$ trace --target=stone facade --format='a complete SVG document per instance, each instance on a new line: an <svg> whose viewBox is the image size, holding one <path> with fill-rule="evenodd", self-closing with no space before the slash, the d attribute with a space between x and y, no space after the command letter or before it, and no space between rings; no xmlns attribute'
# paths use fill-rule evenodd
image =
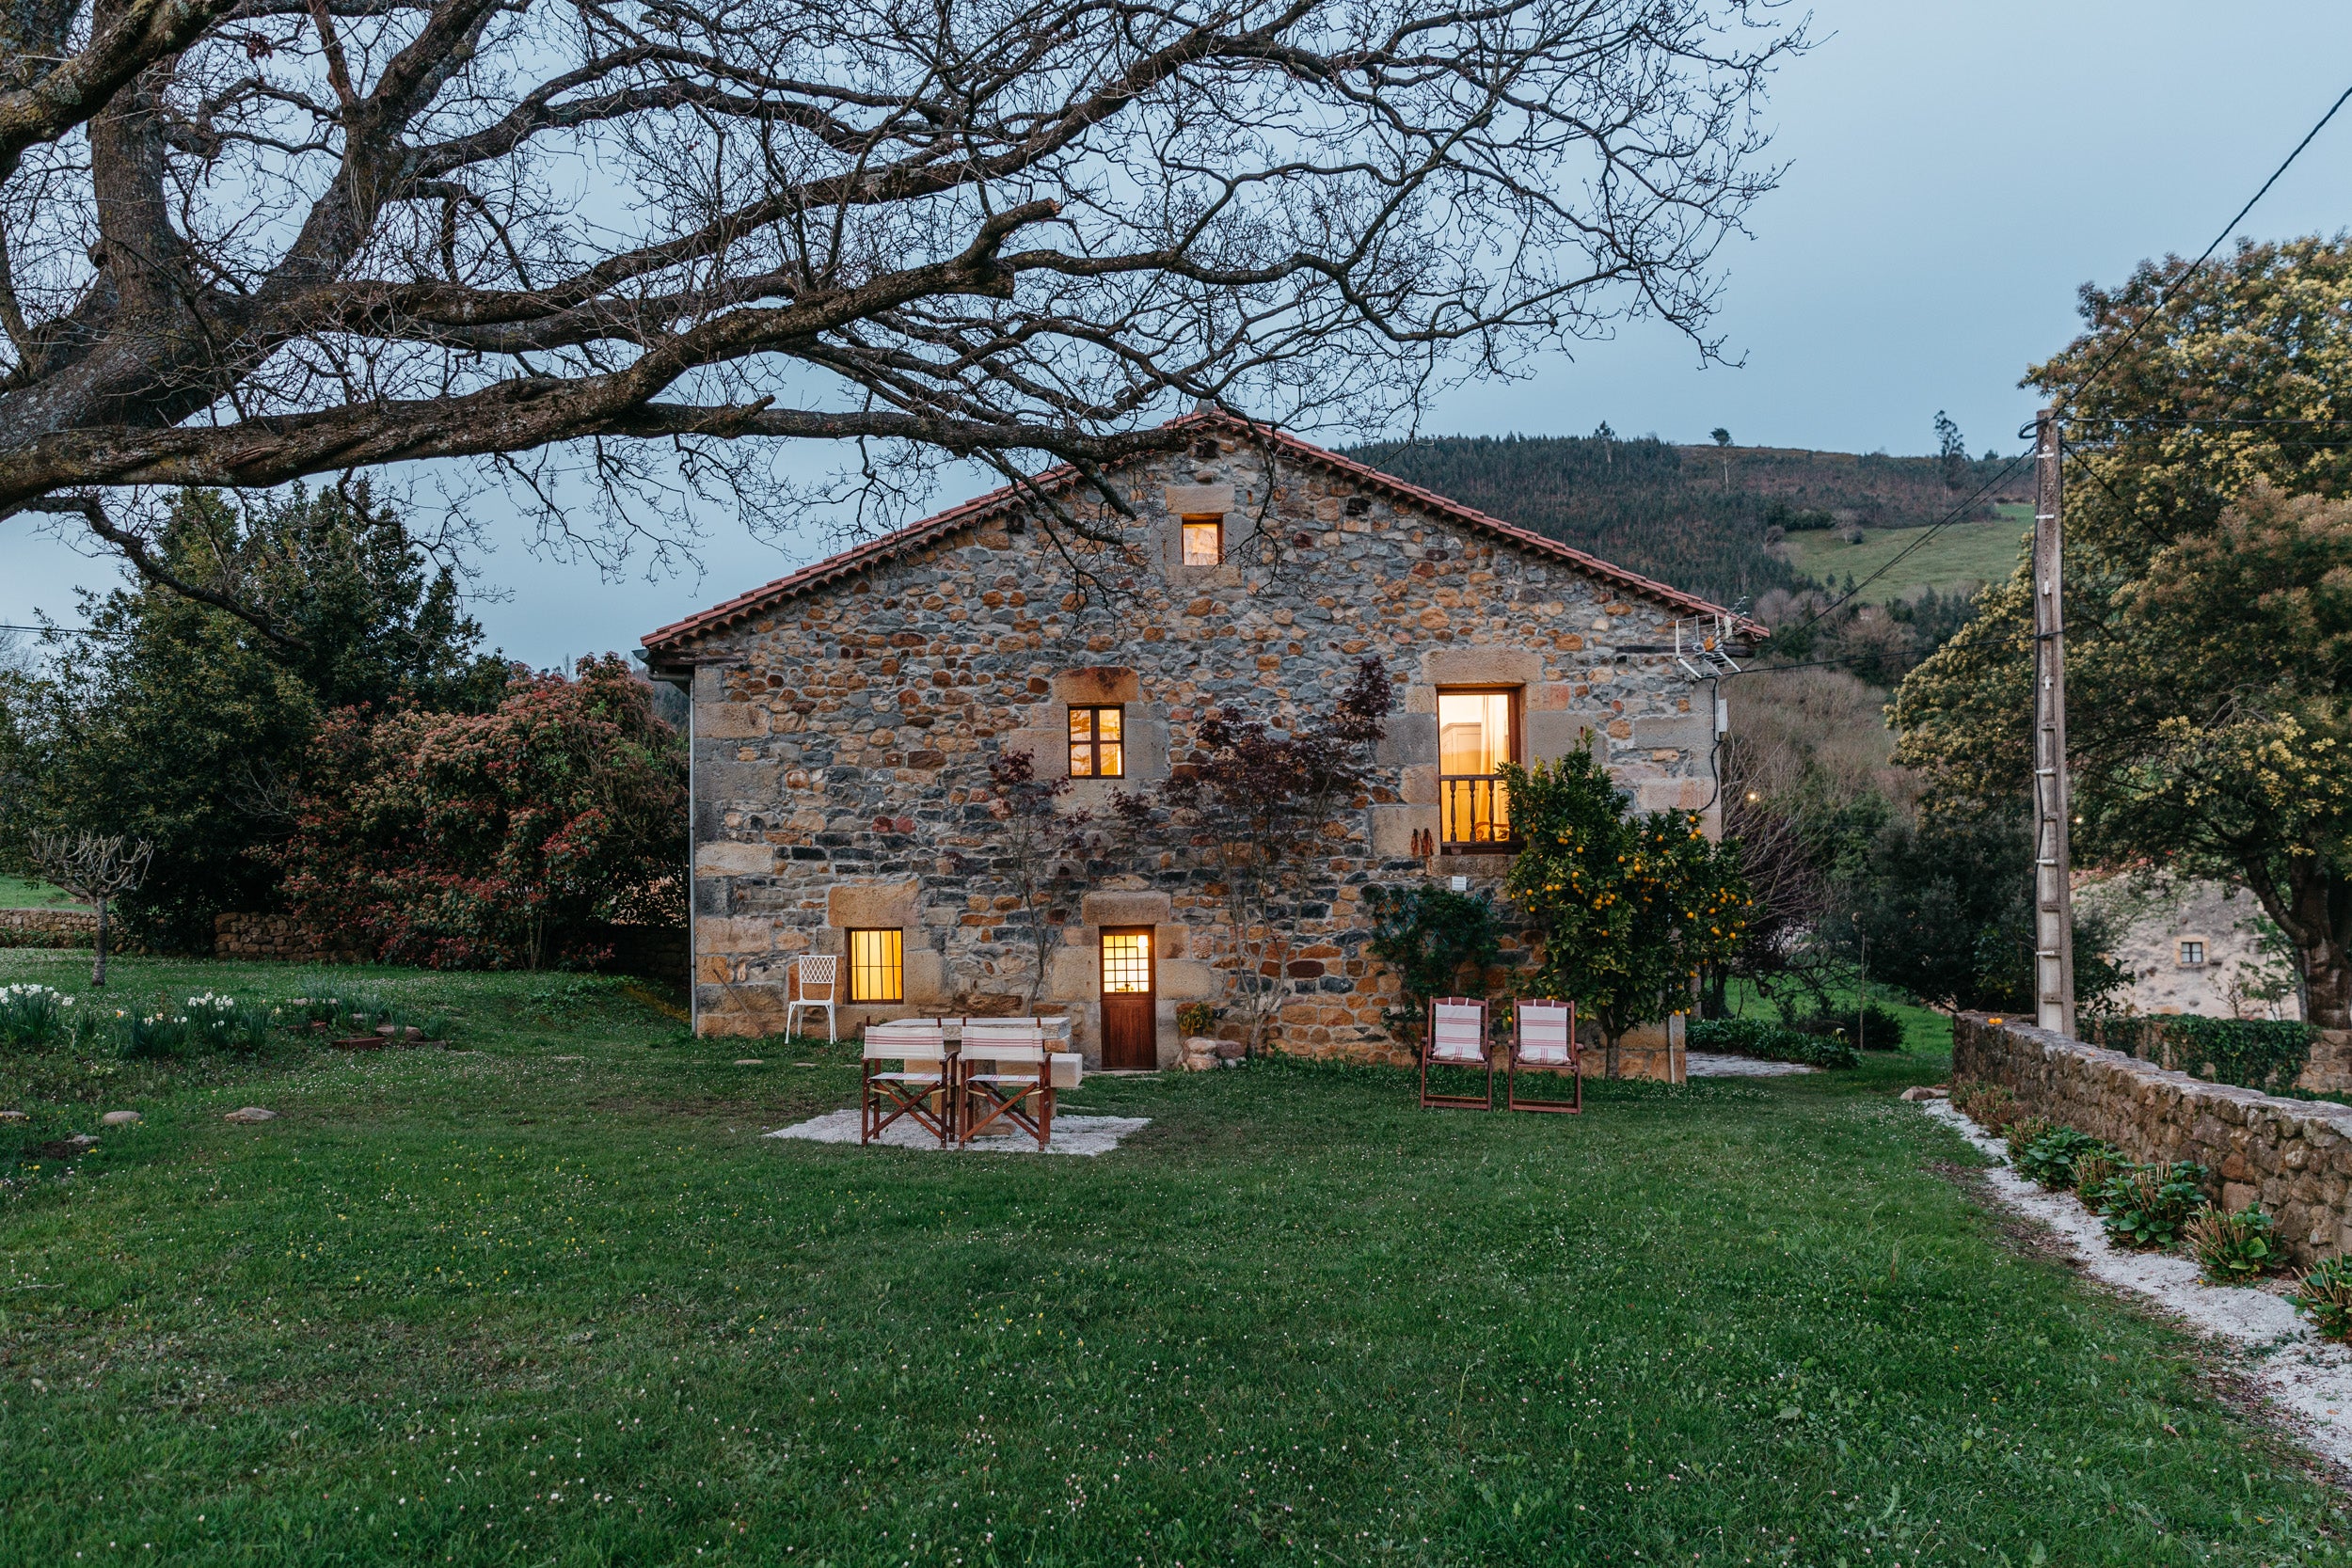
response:
<svg viewBox="0 0 2352 1568"><path fill-rule="evenodd" d="M2280 1097L2213 1082L2021 1023L1964 1013L1954 1019L1953 1077L2007 1085L2028 1111L2105 1139L2141 1162L2194 1161L2213 1170L2223 1204L2233 1211L2258 1201L2275 1219L2280 1239L2298 1266L2352 1248L2352 1106Z"/></svg>
<svg viewBox="0 0 2352 1568"><path fill-rule="evenodd" d="M2284 948L2265 947L2265 936L2276 940L2276 931L2252 893L2219 882L2164 877L2088 874L2077 878L2074 895L2079 910L2105 917L2111 927L2111 955L2129 977L2117 1000L2129 1013L2296 1020L2302 1016L2299 992Z"/></svg>
<svg viewBox="0 0 2352 1568"><path fill-rule="evenodd" d="M1250 711L1289 726L1327 711L1364 657L1378 655L1398 688L1374 791L1337 825L1304 907L1279 1032L1283 1048L1311 1054L1388 1055L1394 1048L1380 1017L1395 988L1366 950L1365 885L1455 876L1491 886L1507 865L1496 852L1425 853L1439 834L1437 696L1441 687L1486 688L1514 694L1522 761L1565 755L1589 731L1639 806L1716 812L1712 695L1676 663L1676 626L1717 627L1715 608L1287 438L1271 454L1242 424L1199 419L1189 451L1133 462L1113 474L1136 517L1120 519L1063 477L1047 480L1073 512L1120 539L1068 560L1023 499L1000 491L647 637L647 666L692 690L695 1006L705 1034L757 1036L783 1028L790 960L804 953L840 953L852 927L904 931L903 1004L848 1009L844 1023L914 1013L1021 1012L1034 967L1015 903L991 867L995 821L988 808L989 761L1007 750L1029 752L1042 776L1066 777L1072 705L1123 705L1126 776L1072 781L1064 809L1106 814L1115 790L1148 793L1188 755L1200 720L1219 707ZM1100 1057L1098 942L1104 927L1151 927L1156 935L1159 1061L1179 1061L1178 1005L1228 997L1237 958L1206 872L1163 851L1122 863L1086 895L1055 941L1040 1010L1071 1015L1080 1050ZM1226 559L1214 566L1184 563L1180 517L1223 515Z"/></svg>

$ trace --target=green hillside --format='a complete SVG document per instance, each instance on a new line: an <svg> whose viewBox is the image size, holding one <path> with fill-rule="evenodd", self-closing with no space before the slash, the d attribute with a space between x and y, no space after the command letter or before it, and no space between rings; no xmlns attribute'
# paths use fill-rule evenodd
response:
<svg viewBox="0 0 2352 1568"><path fill-rule="evenodd" d="M1654 578L1726 603L1867 572L1894 554L1914 531L1945 516L2002 468L1996 462L1964 462L1948 474L1939 459L1784 449L1682 447L1647 437L1456 437L1362 446L1349 454L1411 482ZM2014 538L2000 508L2029 500L2031 473L2021 467L1871 592L1896 597L1906 590L2005 576ZM1840 545L1832 530L1839 525L1866 530L1861 545Z"/></svg>
<svg viewBox="0 0 2352 1568"><path fill-rule="evenodd" d="M2016 565L2022 543L2030 527L2030 502L2004 502L1995 517L1950 524L1921 544L1917 530L1868 531L1859 544L1847 544L1827 529L1789 533L1784 546L1797 571L1824 583L1841 584L1850 577L1859 583L1905 550L1911 550L1883 578L1864 588L1857 597L1864 602L1894 600L1926 586L1947 594L1974 584L2005 580Z"/></svg>

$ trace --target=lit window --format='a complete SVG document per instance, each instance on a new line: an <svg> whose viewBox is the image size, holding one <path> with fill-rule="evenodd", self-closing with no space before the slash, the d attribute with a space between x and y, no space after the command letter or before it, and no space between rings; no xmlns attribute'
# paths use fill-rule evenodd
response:
<svg viewBox="0 0 2352 1568"><path fill-rule="evenodd" d="M2205 943L2201 940L2183 940L2179 945L2179 962L2182 967L2202 967L2205 962Z"/></svg>
<svg viewBox="0 0 2352 1568"><path fill-rule="evenodd" d="M1102 990L1106 994L1136 994L1152 992L1152 933L1148 931L1104 933L1101 940Z"/></svg>
<svg viewBox="0 0 2352 1568"><path fill-rule="evenodd" d="M1223 552L1222 546L1223 519L1221 515L1211 516L1186 516L1182 519L1183 562L1188 566L1213 566L1221 563Z"/></svg>
<svg viewBox="0 0 2352 1568"><path fill-rule="evenodd" d="M1441 691L1438 697L1442 841L1451 844L1503 844L1511 838L1506 800L1498 771L1501 764L1515 760L1513 716L1517 693L1507 690Z"/></svg>
<svg viewBox="0 0 2352 1568"><path fill-rule="evenodd" d="M898 1003L903 1000L902 960L903 930L895 927L850 930L850 1001L853 1003Z"/></svg>
<svg viewBox="0 0 2352 1568"><path fill-rule="evenodd" d="M1123 778L1123 708L1120 706L1073 706L1070 710L1070 776L1073 778Z"/></svg>

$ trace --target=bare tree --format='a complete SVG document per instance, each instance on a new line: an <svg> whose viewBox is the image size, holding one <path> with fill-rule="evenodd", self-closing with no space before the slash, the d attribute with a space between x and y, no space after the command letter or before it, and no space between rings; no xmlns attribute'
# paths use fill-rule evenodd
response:
<svg viewBox="0 0 2352 1568"><path fill-rule="evenodd" d="M1064 813L1058 803L1070 786L1067 778L1038 779L1032 756L1025 752L1003 752L991 760L990 814L1000 825L992 866L1023 917L1022 938L1029 948L1031 962L1026 1002L1027 1015L1035 1017L1055 944L1083 894L1089 863L1104 847L1089 813Z"/></svg>
<svg viewBox="0 0 2352 1568"><path fill-rule="evenodd" d="M1383 733L1395 695L1382 661L1376 655L1359 661L1354 678L1321 721L1281 729L1248 713L1218 709L1199 725L1197 750L1156 790L1168 816L1166 835L1191 857L1211 893L1223 902L1236 1005L1244 1016L1250 1053L1263 1051L1286 1002L1297 992L1296 943L1302 906L1332 895L1327 876L1318 879L1318 855L1326 871L1343 832L1339 811L1361 796L1372 781L1372 749ZM1131 832L1141 838L1160 829L1142 798L1120 795L1113 804Z"/></svg>
<svg viewBox="0 0 2352 1568"><path fill-rule="evenodd" d="M1027 475L1044 453L1082 467L1182 440L1153 420L1199 398L1281 423L1374 425L1410 412L1450 377L1522 370L1532 351L1604 333L1631 316L1666 320L1714 355L1715 247L1777 178L1756 119L1766 76L1804 38L1761 0L1505 0L1462 8L1416 0L1015 0L916 7L852 0L8 0L0 19L0 512L55 512L167 583L142 486L259 487L404 459L472 459L577 543L601 551L689 545L692 512L716 498L770 525L814 499L772 474L773 436L855 441L841 483L876 499L946 454ZM263 606L215 583L178 582L281 636Z"/></svg>
<svg viewBox="0 0 2352 1568"><path fill-rule="evenodd" d="M95 907L98 918L91 985L97 989L105 985L110 904L114 899L135 889L143 879L153 850L149 841L89 833L40 832L31 836L28 859L42 878L64 890L81 903Z"/></svg>

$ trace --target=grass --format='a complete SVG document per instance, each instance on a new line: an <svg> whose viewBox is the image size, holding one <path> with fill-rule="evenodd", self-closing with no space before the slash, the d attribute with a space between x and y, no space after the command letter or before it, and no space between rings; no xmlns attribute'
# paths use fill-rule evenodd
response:
<svg viewBox="0 0 2352 1568"><path fill-rule="evenodd" d="M1867 602L1885 602L1930 586L1946 593L1968 584L2007 580L2016 564L2023 537L2031 525L2030 504L1997 503L1998 517L1948 525L1922 545L1919 530L1868 531L1860 544L1842 544L1831 530L1810 530L1787 535L1793 566L1825 584L1841 585L1850 574L1858 583L1915 543L1920 546L1857 596Z"/></svg>
<svg viewBox="0 0 2352 1568"><path fill-rule="evenodd" d="M62 890L47 884L0 874L0 909L72 908L73 904L72 897Z"/></svg>
<svg viewBox="0 0 2352 1568"><path fill-rule="evenodd" d="M851 1099L849 1048L702 1040L602 981L371 973L351 986L459 1008L465 1048L155 1067L0 1056L0 1095L38 1113L26 1147L127 1105L147 1115L61 1177L54 1159L19 1157L0 1205L0 1560L9 1562L1143 1563L2272 1564L2344 1561L2340 1502L2215 1393L2193 1344L2011 1245L1952 1174L1978 1162L1960 1139L1893 1098L1943 1061L1875 1057L1856 1072L1762 1082L1593 1085L1583 1118L1417 1112L1403 1073L1300 1065L1088 1084L1070 1108L1150 1116L1149 1129L1101 1161L930 1154L763 1141L762 1131ZM221 989L287 997L311 982L290 969L122 961L117 1000ZM0 977L76 986L75 959L0 953ZM220 1120L245 1102L283 1113L260 1128Z"/></svg>

